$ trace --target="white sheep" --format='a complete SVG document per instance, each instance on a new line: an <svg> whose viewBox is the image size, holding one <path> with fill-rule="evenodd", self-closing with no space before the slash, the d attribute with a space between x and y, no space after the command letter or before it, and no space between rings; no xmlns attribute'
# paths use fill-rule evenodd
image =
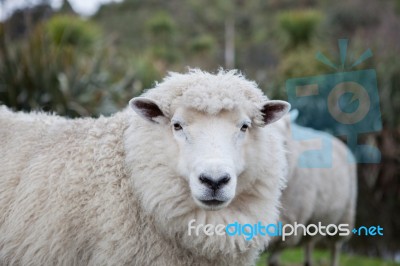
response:
<svg viewBox="0 0 400 266"><path fill-rule="evenodd" d="M208 235L201 231L199 235L188 234L188 222L195 219L197 224L227 224L236 221L240 223L275 223L278 218L278 201L283 185L286 166L283 145L273 123L288 111L289 103L269 100L255 84L234 71L221 71L215 75L197 70L192 70L185 74L172 73L153 89L130 101L130 107L110 117L71 119L40 113L15 113L2 106L0 111L0 265L243 265L254 264L259 252L269 242L269 237L256 236L248 242L244 236Z"/></svg>
<svg viewBox="0 0 400 266"><path fill-rule="evenodd" d="M294 121L298 114L297 110L291 112L292 118L288 115L275 124L285 138L289 168L287 187L282 191L281 202L282 206L280 220L284 223L292 224L296 222L306 225L320 223L324 226L331 224L348 224L349 234L354 225L355 219L357 188L357 177L355 160L350 151L341 141L329 134L297 125ZM303 230L299 230L298 236L288 236L284 242L277 238L273 240L269 249L271 253L268 261L269 265L278 265L280 252L287 247L292 247L299 244L305 244L305 265L312 265L312 251L317 241L325 239L331 244L331 265L336 266L342 245L350 236L328 236L324 237L320 235L304 237ZM291 134L296 131L296 136Z"/></svg>

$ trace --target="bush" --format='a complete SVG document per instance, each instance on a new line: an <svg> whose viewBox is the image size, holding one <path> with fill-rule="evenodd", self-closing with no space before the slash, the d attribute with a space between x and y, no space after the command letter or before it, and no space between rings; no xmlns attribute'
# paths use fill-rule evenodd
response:
<svg viewBox="0 0 400 266"><path fill-rule="evenodd" d="M176 28L175 22L174 21L170 15L164 12L158 12L146 22L146 26L153 36L170 35L171 35L175 32Z"/></svg>
<svg viewBox="0 0 400 266"><path fill-rule="evenodd" d="M162 79L161 75L160 70L156 68L155 64L151 61L151 59L145 56L141 56L143 57L136 58L134 64L135 74L137 78L136 84L135 84L139 91L143 89L147 89L151 88L155 85L155 81Z"/></svg>
<svg viewBox="0 0 400 266"><path fill-rule="evenodd" d="M319 11L313 10L294 10L290 11L283 12L278 15L278 20L279 24L282 29L287 35L289 39L289 48L293 48L298 46L302 44L308 45L318 25L322 19L322 15Z"/></svg>
<svg viewBox="0 0 400 266"><path fill-rule="evenodd" d="M76 49L82 46L77 47L54 42L47 34L48 24L40 24L28 38L18 43L9 43L4 35L4 30L0 31L0 84L0 104L4 104L18 110L25 110L29 111L35 109L55 112L61 115L66 115L72 117L103 114L108 114L125 105L127 100L135 93L131 89L134 79L132 72L112 51L111 47L86 50ZM73 45L78 45L79 41Z"/></svg>
<svg viewBox="0 0 400 266"><path fill-rule="evenodd" d="M215 41L213 37L211 35L205 34L194 38L191 42L190 45L190 50L195 53L197 54L201 54L206 53L212 51L215 45Z"/></svg>
<svg viewBox="0 0 400 266"><path fill-rule="evenodd" d="M146 24L150 38L149 41L152 45L149 48L151 54L155 60L160 60L166 63L173 63L177 61L179 57L179 53L175 46L176 38L176 25L172 17L168 14L164 12L158 12L147 20Z"/></svg>
<svg viewBox="0 0 400 266"><path fill-rule="evenodd" d="M335 8L330 12L329 11L328 22L329 30L335 32L333 33L352 35L358 28L369 27L378 24L379 20L378 16L375 11L370 8L366 8L360 12L359 8L350 2L346 5L342 5Z"/></svg>
<svg viewBox="0 0 400 266"><path fill-rule="evenodd" d="M50 40L57 46L70 46L82 48L89 48L93 46L96 41L100 38L101 32L99 28L94 24L88 21L83 20L77 17L68 15L60 15L52 17L46 24L46 32L49 36Z"/></svg>
<svg viewBox="0 0 400 266"><path fill-rule="evenodd" d="M305 77L309 76L313 76L333 72L330 68L319 61L315 57L318 50L311 47L307 48L300 48L284 54L286 55L282 59L278 69L278 76L285 80L289 78Z"/></svg>

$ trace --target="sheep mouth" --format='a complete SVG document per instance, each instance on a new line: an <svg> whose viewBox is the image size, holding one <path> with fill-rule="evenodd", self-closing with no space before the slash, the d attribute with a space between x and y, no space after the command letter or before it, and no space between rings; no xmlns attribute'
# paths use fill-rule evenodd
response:
<svg viewBox="0 0 400 266"><path fill-rule="evenodd" d="M214 200L201 200L202 203L208 206L219 206L225 203L225 201L223 201L212 199Z"/></svg>

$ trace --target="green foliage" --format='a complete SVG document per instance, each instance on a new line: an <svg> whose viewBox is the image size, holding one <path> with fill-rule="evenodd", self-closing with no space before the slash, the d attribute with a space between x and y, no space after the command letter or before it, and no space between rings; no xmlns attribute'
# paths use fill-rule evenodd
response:
<svg viewBox="0 0 400 266"><path fill-rule="evenodd" d="M394 6L397 13L398 14L400 14L400 0L394 0Z"/></svg>
<svg viewBox="0 0 400 266"><path fill-rule="evenodd" d="M297 48L289 51L283 52L281 57L279 66L275 69L272 75L273 79L268 81L268 95L273 98L286 99L287 95L285 85L286 80L293 78L315 76L323 74L332 73L333 70L319 61L314 57L319 50L320 46L300 46ZM329 54L325 51L320 51L326 54Z"/></svg>
<svg viewBox="0 0 400 266"><path fill-rule="evenodd" d="M372 26L378 24L379 20L376 14L375 10L371 10L370 8L365 8L361 10L351 2L334 8L333 8L329 14L328 19L328 24L329 30L336 33L340 33L353 34L354 31L359 28Z"/></svg>
<svg viewBox="0 0 400 266"><path fill-rule="evenodd" d="M322 21L323 16L320 11L314 10L292 10L290 11L286 11L279 14L278 17L279 24L281 28L287 35L289 39L289 48L293 48L303 44L306 45L310 44L311 39L318 25Z"/></svg>
<svg viewBox="0 0 400 266"><path fill-rule="evenodd" d="M176 25L172 17L168 14L160 11L149 18L146 22L146 27L149 31L150 41L153 44L149 47L151 54L155 60L161 60L167 63L172 63L176 61L179 57L178 51L175 47L176 35Z"/></svg>
<svg viewBox="0 0 400 266"><path fill-rule="evenodd" d="M309 48L300 48L284 54L286 55L282 58L281 63L278 69L278 76L285 80L291 78L300 77L315 76L321 74L325 74L333 71L328 67L317 60L316 60L315 56L318 50L313 48L307 47Z"/></svg>
<svg viewBox="0 0 400 266"><path fill-rule="evenodd" d="M384 119L388 126L394 128L398 125L400 125L400 118L398 114L400 113L400 56L397 54L388 54L385 65L380 64L377 69L377 74L381 82L380 86L380 90L381 102L384 102L386 104L381 104L382 114Z"/></svg>
<svg viewBox="0 0 400 266"><path fill-rule="evenodd" d="M203 34L203 35L193 38L190 44L190 49L193 53L200 54L206 53L212 51L215 45L215 41L213 37L211 35L207 34Z"/></svg>
<svg viewBox="0 0 400 266"><path fill-rule="evenodd" d="M154 46L150 48L152 56L155 60L160 60L168 64L176 63L175 62L179 60L180 55L177 49L171 45L165 45L159 44L161 45L154 45Z"/></svg>
<svg viewBox="0 0 400 266"><path fill-rule="evenodd" d="M146 25L149 30L153 36L158 36L162 35L165 36L172 35L176 30L176 25L174 21L170 15L164 12L161 12L161 11L152 16L146 23Z"/></svg>
<svg viewBox="0 0 400 266"><path fill-rule="evenodd" d="M0 37L0 103L5 104L18 110L26 110L39 109L55 111L59 114L73 117L80 116L97 115L101 113L107 114L119 109L122 97L125 106L129 97L134 96L128 90L134 79L132 73L125 65L116 63L118 57L111 53L111 48L103 48L89 51L84 51L60 44L63 49L51 42L46 33L47 24L38 26L25 42L9 44L4 35ZM114 68L109 68L110 64ZM114 101L109 101L112 97Z"/></svg>
<svg viewBox="0 0 400 266"><path fill-rule="evenodd" d="M93 24L92 22L83 20L75 16L67 15L59 15L51 18L46 24L46 31L49 36L50 40L56 45L61 46L61 45L72 46L76 48L88 48L94 45L95 42L100 38L101 32L97 25Z"/></svg>
<svg viewBox="0 0 400 266"><path fill-rule="evenodd" d="M137 78L135 85L136 90L150 89L154 86L156 81L162 79L161 74L159 70L157 68L154 62L152 62L151 58L144 56L137 58L134 63L135 75Z"/></svg>
<svg viewBox="0 0 400 266"><path fill-rule="evenodd" d="M342 253L340 259L340 266L352 266L356 265L369 266L393 266L398 265L397 263L376 258L371 258L360 256L358 256ZM303 265L304 253L303 249L299 248L292 248L284 251L281 256L281 266L298 266ZM326 266L330 265L330 252L327 250L315 249L313 255L314 265L319 266ZM265 266L267 261L268 253L264 253L257 262L256 266Z"/></svg>

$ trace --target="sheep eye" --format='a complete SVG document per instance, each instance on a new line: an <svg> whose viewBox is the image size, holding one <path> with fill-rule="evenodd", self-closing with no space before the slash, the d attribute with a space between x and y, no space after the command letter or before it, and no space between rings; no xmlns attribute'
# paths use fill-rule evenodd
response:
<svg viewBox="0 0 400 266"><path fill-rule="evenodd" d="M242 132L246 132L249 127L247 124L243 124L241 128L240 129Z"/></svg>
<svg viewBox="0 0 400 266"><path fill-rule="evenodd" d="M178 123L174 123L173 126L173 127L175 131L179 131L182 130L182 126Z"/></svg>

